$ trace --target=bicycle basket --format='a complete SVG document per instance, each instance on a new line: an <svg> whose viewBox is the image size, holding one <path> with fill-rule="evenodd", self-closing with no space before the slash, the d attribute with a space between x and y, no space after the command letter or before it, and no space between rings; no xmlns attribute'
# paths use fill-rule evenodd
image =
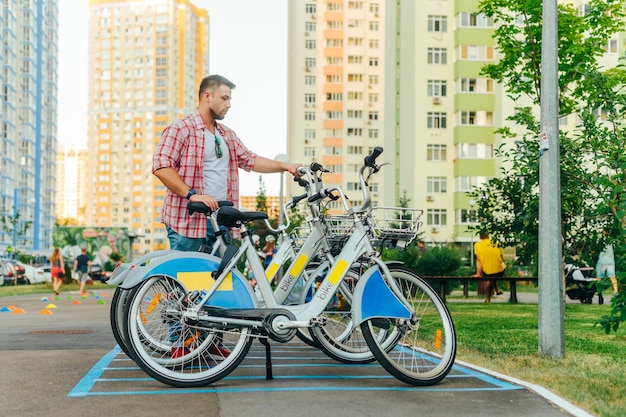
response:
<svg viewBox="0 0 626 417"><path fill-rule="evenodd" d="M392 248L396 247L403 250L417 235L422 224L421 219L423 211L418 209L398 207L373 207L370 212L372 220L372 229L374 233L374 237L372 242L374 246L385 248Z"/></svg>
<svg viewBox="0 0 626 417"><path fill-rule="evenodd" d="M354 220L352 216L348 215L324 215L324 221L327 227L327 240L331 249L331 253L333 256L337 256L351 235L354 224Z"/></svg>

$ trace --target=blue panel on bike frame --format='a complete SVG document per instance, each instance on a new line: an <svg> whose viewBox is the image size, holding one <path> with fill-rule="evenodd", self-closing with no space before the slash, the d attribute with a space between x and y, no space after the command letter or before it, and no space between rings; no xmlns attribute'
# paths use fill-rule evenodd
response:
<svg viewBox="0 0 626 417"><path fill-rule="evenodd" d="M402 318L407 319L411 318L411 313L390 289L384 280L380 270L376 270L368 279L364 288L361 306L361 319L366 320L372 318Z"/></svg>
<svg viewBox="0 0 626 417"><path fill-rule="evenodd" d="M249 289L249 284L233 273L232 276L232 290L224 291L217 291L213 293L205 304L215 307L230 308L255 308L254 302L252 301Z"/></svg>
<svg viewBox="0 0 626 417"><path fill-rule="evenodd" d="M175 277L182 272L213 271L217 270L219 264L212 259L180 257L180 258L170 259L148 270L147 275L153 276L156 275L163 275Z"/></svg>

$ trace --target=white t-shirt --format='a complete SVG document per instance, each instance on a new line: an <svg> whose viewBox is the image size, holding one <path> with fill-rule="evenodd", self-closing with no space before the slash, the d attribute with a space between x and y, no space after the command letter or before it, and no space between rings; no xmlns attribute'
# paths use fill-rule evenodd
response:
<svg viewBox="0 0 626 417"><path fill-rule="evenodd" d="M204 131L205 144L203 174L204 194L212 196L217 200L226 200L227 196L229 157L229 153L227 144L219 134L216 128L216 134L219 141L219 147L221 150L221 158L218 158L218 146L216 143L216 136L211 133L207 128Z"/></svg>

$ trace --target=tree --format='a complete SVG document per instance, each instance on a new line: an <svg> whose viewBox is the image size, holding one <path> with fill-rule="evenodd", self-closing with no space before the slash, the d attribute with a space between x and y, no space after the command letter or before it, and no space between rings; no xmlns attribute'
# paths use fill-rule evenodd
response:
<svg viewBox="0 0 626 417"><path fill-rule="evenodd" d="M19 210L15 210L13 216L5 215L0 216L1 230L7 234L8 236L17 237L18 239L23 236L26 236L32 224L32 221L24 221L20 220L21 215ZM13 242L14 247L18 242ZM17 247L12 249L17 250Z"/></svg>
<svg viewBox="0 0 626 417"><path fill-rule="evenodd" d="M588 3L588 13L580 14L571 5L559 4L558 28L559 80L559 110L561 116L575 115L581 121L572 131L560 131L562 226L563 254L567 262L573 259L591 264L592 253L599 251L607 242L623 245L626 241L625 221L626 217L626 176L626 155L624 145L624 128L621 122L626 106L623 89L626 76L621 67L604 71L598 62L610 37L624 28L623 0L593 0ZM538 255L538 229L539 153L537 139L540 135L540 124L536 111L540 101L542 18L542 0L485 0L480 3L480 11L493 19L497 27L494 35L501 58L497 63L485 66L480 73L503 84L508 97L515 103L515 114L507 118L518 127L498 129L502 142L496 153L503 161L502 174L470 193L477 200L479 221L495 239L507 246L516 246L521 261L528 264L536 263Z"/></svg>

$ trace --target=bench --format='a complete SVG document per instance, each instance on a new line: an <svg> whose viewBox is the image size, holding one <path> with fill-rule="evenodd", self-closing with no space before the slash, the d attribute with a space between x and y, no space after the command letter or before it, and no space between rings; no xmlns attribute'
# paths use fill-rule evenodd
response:
<svg viewBox="0 0 626 417"><path fill-rule="evenodd" d="M517 290L516 286L517 282L525 282L527 281L538 282L538 277L501 277L497 278L489 277L474 277L462 276L458 277L448 276L423 276L423 278L431 281L439 281L439 289L438 291L440 296L445 303L446 299L446 287L445 283L449 281L462 281L464 298L468 298L469 294L468 286L470 280L475 281L505 281L509 282L510 290L510 297L508 302L514 304L518 303L517 296Z"/></svg>

